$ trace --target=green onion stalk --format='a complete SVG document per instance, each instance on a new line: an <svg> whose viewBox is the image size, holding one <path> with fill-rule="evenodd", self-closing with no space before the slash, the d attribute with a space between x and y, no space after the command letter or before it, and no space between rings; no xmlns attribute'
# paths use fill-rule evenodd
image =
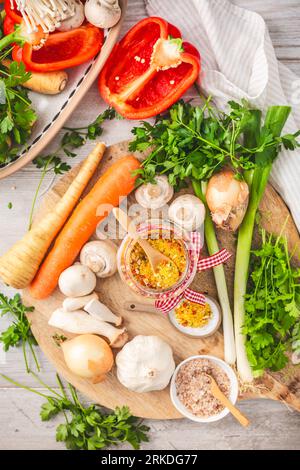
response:
<svg viewBox="0 0 300 470"><path fill-rule="evenodd" d="M232 365L235 364L236 358L236 353L233 323L233 318L228 293L224 269L223 265L220 265L213 268L214 275L220 304L222 309L224 341L224 358L227 363ZM206 214L204 227L205 231L205 238L209 254L212 255L219 251L219 248L214 227L206 201L205 196L207 184L206 182L200 182L194 179L192 183L195 195L200 198L205 205L206 209Z"/></svg>
<svg viewBox="0 0 300 470"><path fill-rule="evenodd" d="M242 330L244 324L245 314L245 298L249 273L249 266L251 249L253 234L257 212L267 184L272 167L272 163L276 158L279 152L278 146L265 149L262 153L258 154L259 161L257 159L255 169L245 172L244 177L249 186L250 194L248 209L239 230L237 245L235 270L234 285L234 323L238 373L242 381L250 383L253 379L253 374L247 357L246 348L246 336ZM274 137L279 137L290 113L291 108L287 106L273 106L268 109L264 124L265 128L271 131Z"/></svg>

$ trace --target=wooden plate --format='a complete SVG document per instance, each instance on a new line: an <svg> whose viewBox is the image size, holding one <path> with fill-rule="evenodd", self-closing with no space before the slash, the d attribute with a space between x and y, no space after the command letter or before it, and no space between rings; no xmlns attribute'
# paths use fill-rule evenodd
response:
<svg viewBox="0 0 300 470"><path fill-rule="evenodd" d="M122 13L120 21L112 28L107 32L104 44L99 54L93 60L72 69L68 69L69 80L66 88L62 93L52 96L42 95L34 92L30 92L30 97L32 100L34 108L37 112L38 116L38 120L33 129L32 135L27 145L20 153L17 159L0 169L0 179L7 177L20 169L37 157L42 151L51 141L70 116L98 76L113 48L118 38L125 15L127 4L127 0L119 0Z"/></svg>
<svg viewBox="0 0 300 470"><path fill-rule="evenodd" d="M23 292L24 302L35 306L35 312L30 315L33 331L40 346L59 373L92 400L109 408L124 405L128 405L134 415L153 419L172 419L181 417L172 404L169 395L169 387L162 391L140 394L129 391L119 383L116 377L115 369L109 374L106 381L96 385L79 378L70 372L65 364L61 350L55 343L52 337L56 332L63 333L56 328L49 327L47 322L52 312L62 304L63 296L57 289L51 297L43 301L37 301L31 298L27 290ZM125 310L124 303L145 302L121 282L118 273L111 278L99 280L97 287L100 299L114 312L123 316L131 338L138 334L147 335L157 335L170 344L173 349L176 364L189 356L197 354L208 354L223 358L223 339L221 330L208 338L196 339L182 334L172 326L167 317L158 313L134 312ZM300 411L300 367L289 364L281 373L267 374L247 389L241 387L240 399L247 398L270 398L283 401ZM280 197L271 186L268 186L261 208L262 222L266 229L279 234L285 220L289 215L289 211ZM80 167L77 167L64 176L46 195L37 217L51 209L64 193ZM113 162L128 152L127 142L111 146L107 151L97 173L89 186L88 191L102 172ZM197 275L192 287L217 298L212 270ZM297 254L299 262L300 239L296 228L290 216L285 230L291 248L298 244ZM218 231L219 245L234 253L236 241L235 235ZM232 301L233 283L234 257L226 264L225 269L230 295ZM254 244L259 240L256 233Z"/></svg>

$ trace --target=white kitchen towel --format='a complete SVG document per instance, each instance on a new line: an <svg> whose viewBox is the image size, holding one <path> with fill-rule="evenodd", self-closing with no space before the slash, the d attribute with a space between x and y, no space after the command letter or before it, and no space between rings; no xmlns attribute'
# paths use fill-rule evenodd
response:
<svg viewBox="0 0 300 470"><path fill-rule="evenodd" d="M223 109L229 99L239 100L245 98L254 105L264 110L270 105L283 105L290 104L294 109L285 127L284 132L294 132L300 128L300 79L285 66L277 61L267 27L262 17L255 13L238 7L226 0L146 0L147 13L151 16L160 16L179 27L185 40L193 43L200 50L202 61L202 70L200 78L201 86L205 94L212 95L217 106ZM271 176L272 183L287 203L300 231L300 150L292 151L283 150L274 165Z"/></svg>

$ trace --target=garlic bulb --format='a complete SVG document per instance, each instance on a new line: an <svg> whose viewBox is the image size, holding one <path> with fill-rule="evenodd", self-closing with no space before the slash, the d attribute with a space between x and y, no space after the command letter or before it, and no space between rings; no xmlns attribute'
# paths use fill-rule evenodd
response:
<svg viewBox="0 0 300 470"><path fill-rule="evenodd" d="M92 24L98 27L103 29L110 28L117 24L120 19L121 15L121 10L117 0L87 0L84 7L85 11L85 16L87 20Z"/></svg>
<svg viewBox="0 0 300 470"><path fill-rule="evenodd" d="M206 194L206 198L207 204L211 212L212 218L215 224L222 229L233 231L237 230L243 219L247 209L249 197L249 189L247 184L245 181L241 181L235 178L235 174L230 170L223 170L223 171L213 176L209 181Z"/></svg>
<svg viewBox="0 0 300 470"><path fill-rule="evenodd" d="M105 374L109 372L112 369L114 361L113 355L110 347L105 341L97 336L89 334L85 334L76 337L70 340L63 342L61 346L66 364L71 371L78 376L92 380L93 383L97 383L105 379Z"/></svg>
<svg viewBox="0 0 300 470"><path fill-rule="evenodd" d="M169 208L169 219L181 226L185 230L190 231L194 231L200 228L204 222L205 216L205 207L198 197L192 195L186 194L175 199Z"/></svg>
<svg viewBox="0 0 300 470"><path fill-rule="evenodd" d="M86 266L85 266L78 263L71 266L61 273L59 280L59 287L61 291L65 296L70 297L78 297L85 296L93 292L96 286L96 277L94 273Z"/></svg>
<svg viewBox="0 0 300 470"><path fill-rule="evenodd" d="M131 341L126 344L116 357L117 373L118 380L127 388L136 392L146 392L156 390L162 390L167 386L174 371L175 365L171 347L157 336L146 336L138 335Z"/></svg>
<svg viewBox="0 0 300 470"><path fill-rule="evenodd" d="M137 189L135 193L135 197L138 203L144 208L153 210L158 209L162 207L170 201L173 196L174 192L173 187L169 184L168 179L165 175L159 175L154 178L156 183L157 184L148 183L144 184Z"/></svg>
<svg viewBox="0 0 300 470"><path fill-rule="evenodd" d="M100 240L88 242L82 249L80 255L80 260L83 265L88 267L95 273L97 277L104 278L111 276L117 271L117 248L115 244L109 240Z"/></svg>
<svg viewBox="0 0 300 470"><path fill-rule="evenodd" d="M74 3L74 13L69 17L63 21L62 21L60 25L57 29L62 32L77 28L82 25L85 19L84 9L84 5L82 4L80 0L75 0Z"/></svg>

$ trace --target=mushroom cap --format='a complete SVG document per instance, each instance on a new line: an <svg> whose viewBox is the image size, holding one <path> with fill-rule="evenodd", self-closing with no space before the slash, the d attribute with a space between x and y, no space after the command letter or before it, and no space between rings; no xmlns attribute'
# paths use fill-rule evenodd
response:
<svg viewBox="0 0 300 470"><path fill-rule="evenodd" d="M83 265L87 266L95 273L97 277L103 278L111 276L117 271L117 247L112 241L108 240L94 240L87 243L82 249L80 255L80 260Z"/></svg>
<svg viewBox="0 0 300 470"><path fill-rule="evenodd" d="M121 15L121 10L119 6L118 1L116 0L114 2L102 0L87 0L84 7L85 15L87 21L96 26L103 29L110 28L117 24L120 19Z"/></svg>
<svg viewBox="0 0 300 470"><path fill-rule="evenodd" d="M135 193L135 197L137 201L143 208L150 209L158 209L162 207L166 204L172 199L174 192L173 187L169 184L168 179L165 175L159 175L154 178L156 184L149 183L143 184L137 189Z"/></svg>
<svg viewBox="0 0 300 470"><path fill-rule="evenodd" d="M187 231L191 231L199 229L204 222L205 216L205 207L198 197L193 195L187 194L177 197L172 203L169 208L169 218L180 226Z"/></svg>
<svg viewBox="0 0 300 470"><path fill-rule="evenodd" d="M78 263L71 266L61 273L59 280L59 287L61 291L65 296L70 297L79 297L87 295L94 291L96 284L96 277L94 273L86 266L82 265Z"/></svg>

